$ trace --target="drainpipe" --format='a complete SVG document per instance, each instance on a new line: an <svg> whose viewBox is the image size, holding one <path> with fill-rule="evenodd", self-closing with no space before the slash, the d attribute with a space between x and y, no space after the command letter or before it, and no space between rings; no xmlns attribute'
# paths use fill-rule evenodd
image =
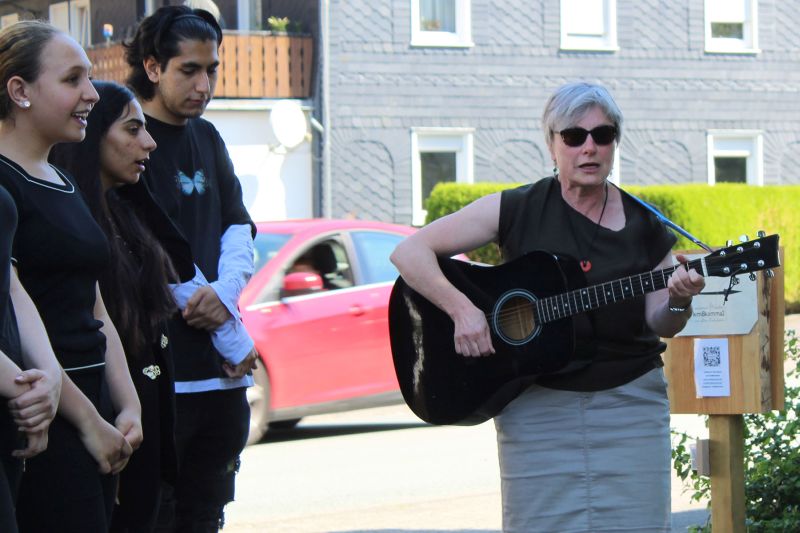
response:
<svg viewBox="0 0 800 533"><path fill-rule="evenodd" d="M332 129L330 121L330 106L329 102L330 92L329 82L330 68L330 44L329 40L330 24L330 0L322 0L320 32L322 53L322 73L321 88L322 120L325 131L322 137L322 162L323 202L322 217L332 218L332 189L331 166L331 151Z"/></svg>

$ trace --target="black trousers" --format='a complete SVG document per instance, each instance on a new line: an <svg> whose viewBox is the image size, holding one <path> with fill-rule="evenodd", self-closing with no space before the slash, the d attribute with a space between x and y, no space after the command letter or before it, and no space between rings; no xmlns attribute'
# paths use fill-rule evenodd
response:
<svg viewBox="0 0 800 533"><path fill-rule="evenodd" d="M223 523L223 507L234 498L235 476L239 466L239 456L245 445L249 429L250 414L244 388L176 395L176 442L178 458L178 478L174 487L164 487L157 531L184 533L205 533L218 531Z"/></svg>
<svg viewBox="0 0 800 533"><path fill-rule="evenodd" d="M44 452L28 460L22 479L17 506L17 516L20 533L106 533L110 522L116 488L117 476L99 474L97 463L84 446L75 427L58 414L49 427L48 446ZM107 421L112 419L111 407L103 371L69 375Z"/></svg>

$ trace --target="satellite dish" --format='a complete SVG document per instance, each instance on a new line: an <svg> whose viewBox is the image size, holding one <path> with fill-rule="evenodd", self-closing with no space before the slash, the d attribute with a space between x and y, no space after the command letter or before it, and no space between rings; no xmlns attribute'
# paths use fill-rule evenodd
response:
<svg viewBox="0 0 800 533"><path fill-rule="evenodd" d="M288 99L277 101L270 111L269 122L271 128L279 143L285 147L290 149L295 147L301 143L305 138L307 133L307 123L305 114L297 101Z"/></svg>

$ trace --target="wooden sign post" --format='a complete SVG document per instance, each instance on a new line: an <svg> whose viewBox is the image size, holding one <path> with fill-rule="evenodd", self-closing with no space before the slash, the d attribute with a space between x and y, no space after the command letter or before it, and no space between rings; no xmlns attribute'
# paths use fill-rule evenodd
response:
<svg viewBox="0 0 800 533"><path fill-rule="evenodd" d="M742 334L714 335L714 323L709 323L701 334L668 339L664 358L671 412L675 414L709 414L709 449L711 493L711 517L713 532L745 533L744 454L743 413L759 413L784 409L784 377L783 368L784 310L783 269L777 268L772 279L766 277L763 272L757 274L755 304L757 308L755 323L750 331ZM730 394L725 396L700 397L698 393L698 373L695 367L695 347L698 339L721 339L727 340L730 381ZM737 313L737 295L733 293L725 304L724 313ZM702 294L695 298L695 303L704 298ZM743 303L753 306L752 299Z"/></svg>

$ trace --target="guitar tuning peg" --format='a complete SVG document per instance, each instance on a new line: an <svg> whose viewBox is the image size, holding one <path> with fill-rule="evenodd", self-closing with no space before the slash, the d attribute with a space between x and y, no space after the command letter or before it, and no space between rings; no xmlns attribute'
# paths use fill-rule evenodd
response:
<svg viewBox="0 0 800 533"><path fill-rule="evenodd" d="M731 240L727 240L726 243L725 247L729 247L733 245L733 241Z"/></svg>
<svg viewBox="0 0 800 533"><path fill-rule="evenodd" d="M756 281L756 274L753 272L752 271L749 275L749 280L752 282Z"/></svg>
<svg viewBox="0 0 800 533"><path fill-rule="evenodd" d="M765 272L765 276L768 278L774 278L775 274L773 270L771 269L767 269Z"/></svg>
<svg viewBox="0 0 800 533"><path fill-rule="evenodd" d="M763 230L759 230L757 233L758 238L762 238L766 237L766 232Z"/></svg>
<svg viewBox="0 0 800 533"><path fill-rule="evenodd" d="M748 236L745 234L744 234L739 237L739 241L743 243L748 241L750 240Z"/></svg>

